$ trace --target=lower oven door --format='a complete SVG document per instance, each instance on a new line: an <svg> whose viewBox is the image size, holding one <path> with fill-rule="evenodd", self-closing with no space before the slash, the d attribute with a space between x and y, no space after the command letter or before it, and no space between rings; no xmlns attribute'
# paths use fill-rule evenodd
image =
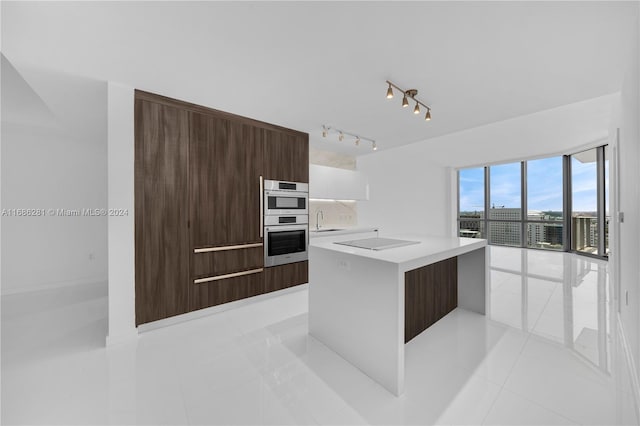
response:
<svg viewBox="0 0 640 426"><path fill-rule="evenodd" d="M308 224L302 225L280 226L273 226L265 227L265 266L267 267L303 261L308 259Z"/></svg>

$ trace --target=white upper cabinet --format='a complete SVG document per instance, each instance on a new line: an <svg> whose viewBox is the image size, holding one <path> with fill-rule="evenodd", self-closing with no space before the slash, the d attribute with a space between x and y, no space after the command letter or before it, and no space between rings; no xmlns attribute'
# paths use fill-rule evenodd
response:
<svg viewBox="0 0 640 426"><path fill-rule="evenodd" d="M368 182L365 176L360 172L337 168L311 164L309 168L309 194L310 198L325 199L348 200L368 200Z"/></svg>

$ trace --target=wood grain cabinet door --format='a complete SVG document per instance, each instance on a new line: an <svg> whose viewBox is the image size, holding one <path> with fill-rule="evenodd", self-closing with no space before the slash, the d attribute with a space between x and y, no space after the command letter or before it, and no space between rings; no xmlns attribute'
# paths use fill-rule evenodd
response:
<svg viewBox="0 0 640 426"><path fill-rule="evenodd" d="M457 307L457 256L442 261L409 271L405 272L405 343L409 341L435 323Z"/></svg>
<svg viewBox="0 0 640 426"><path fill-rule="evenodd" d="M309 183L309 159L308 134L297 134L264 129L264 170L266 179Z"/></svg>
<svg viewBox="0 0 640 426"><path fill-rule="evenodd" d="M142 100L136 98L135 106L135 289L136 325L187 312L189 308L189 247L187 227L188 217L187 189L188 167L188 113L178 108Z"/></svg>
<svg viewBox="0 0 640 426"><path fill-rule="evenodd" d="M192 299L192 310L201 309L246 298L258 295L264 293L264 281L263 272L251 274L202 283L198 284L194 284L194 296Z"/></svg>
<svg viewBox="0 0 640 426"><path fill-rule="evenodd" d="M262 172L262 143L260 130L245 123L225 119L210 115L191 112L190 163L190 184L191 230L193 248L213 247L261 242L260 179Z"/></svg>
<svg viewBox="0 0 640 426"><path fill-rule="evenodd" d="M299 262L265 268L264 274L265 278L265 293L275 291L294 286L304 284L308 282L308 261L302 261L304 262Z"/></svg>

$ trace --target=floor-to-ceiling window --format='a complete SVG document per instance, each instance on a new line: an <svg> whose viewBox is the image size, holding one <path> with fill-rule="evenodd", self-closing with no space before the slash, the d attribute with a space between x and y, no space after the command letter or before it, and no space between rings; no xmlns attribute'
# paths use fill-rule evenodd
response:
<svg viewBox="0 0 640 426"><path fill-rule="evenodd" d="M485 167L461 169L458 174L459 187L458 196L458 226L460 236L475 238L486 238L485 229L484 213L485 209Z"/></svg>
<svg viewBox="0 0 640 426"><path fill-rule="evenodd" d="M525 162L526 168L526 197L527 203L526 232L527 236L526 247L541 248L557 250L562 250L564 242L563 227L564 210L563 205L563 160L561 156L533 160Z"/></svg>
<svg viewBox="0 0 640 426"><path fill-rule="evenodd" d="M598 198L597 193L598 180L597 165L597 157L596 148L571 155L571 228L572 232L571 249L579 252L597 254L597 250L599 234L598 230L597 205Z"/></svg>
<svg viewBox="0 0 640 426"><path fill-rule="evenodd" d="M608 168L608 163L606 145L570 155L570 186L571 195L570 199L571 211L571 250L577 252L604 256L608 254Z"/></svg>
<svg viewBox="0 0 640 426"><path fill-rule="evenodd" d="M458 214L459 235L466 237L487 238L490 244L497 245L571 251L605 257L608 252L608 166L606 145L585 151L563 156L559 156L458 170L459 205Z"/></svg>
<svg viewBox="0 0 640 426"><path fill-rule="evenodd" d="M490 205L488 217L489 235L489 240L491 244L514 246L522 246L522 196L521 177L522 167L520 162L489 167L489 193Z"/></svg>

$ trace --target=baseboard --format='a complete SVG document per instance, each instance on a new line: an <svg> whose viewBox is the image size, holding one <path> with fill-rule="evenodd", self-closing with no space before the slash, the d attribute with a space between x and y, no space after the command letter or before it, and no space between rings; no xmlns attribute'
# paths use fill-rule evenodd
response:
<svg viewBox="0 0 640 426"><path fill-rule="evenodd" d="M640 381L638 377L638 370L631 349L628 344L623 324L619 312L616 316L618 325L618 333L624 353L624 355L628 369L630 373L630 379L632 387L632 390L635 407L636 418L640 420Z"/></svg>
<svg viewBox="0 0 640 426"><path fill-rule="evenodd" d="M196 319L255 303L264 300L303 290L308 289L308 283L280 290L259 295L240 300L202 309L195 311L143 324L137 327L138 332L141 333Z"/></svg>
<svg viewBox="0 0 640 426"><path fill-rule="evenodd" d="M37 292L41 291L52 290L82 285L88 285L104 283L106 286L108 281L107 277L89 277L89 278L65 281L60 281L43 284L31 285L20 288L0 288L0 295L1 297L19 294L23 294Z"/></svg>

